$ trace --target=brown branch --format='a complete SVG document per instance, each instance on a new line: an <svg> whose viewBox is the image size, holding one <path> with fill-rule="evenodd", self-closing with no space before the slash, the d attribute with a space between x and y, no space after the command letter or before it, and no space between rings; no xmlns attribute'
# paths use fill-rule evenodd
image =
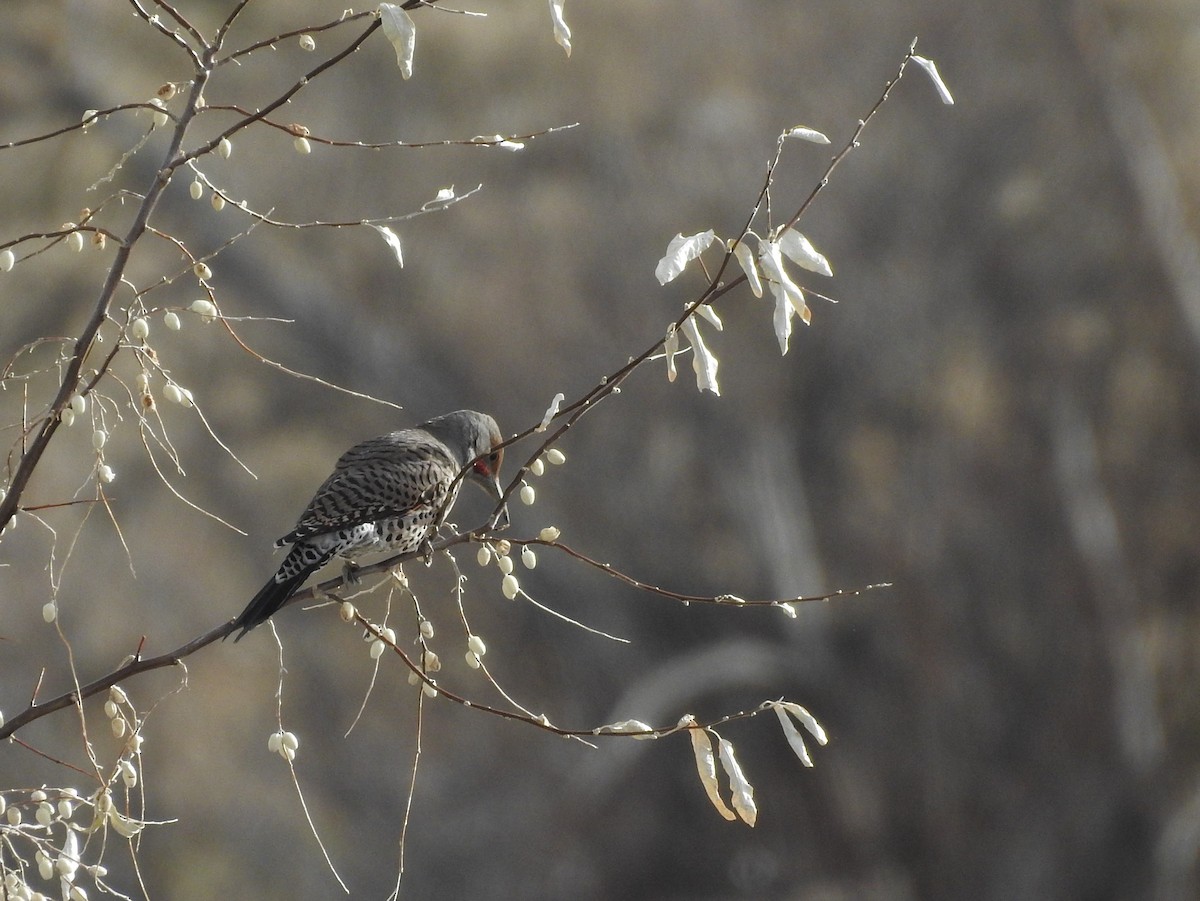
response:
<svg viewBox="0 0 1200 901"><path fill-rule="evenodd" d="M58 415L77 388L84 363L100 328L107 319L114 296L123 279L134 245L145 232L151 215L169 182L175 164L168 162L157 171L126 235L121 241L88 321L75 344L54 400L50 406L51 414L45 418L14 471L7 493L0 501L0 531L4 528L15 513L24 491L61 421ZM194 80L187 104L179 120L164 158L168 161L177 158L187 127L195 113L198 100L208 79L208 72L201 70ZM99 370L90 383L94 384L103 373Z"/></svg>
<svg viewBox="0 0 1200 901"><path fill-rule="evenodd" d="M285 124L254 113L237 104L215 104L204 107L204 112L232 112L249 119L253 119L292 137L303 136L311 142L328 146L375 150L400 148L415 149L456 146L473 147L495 147L506 142L524 142L578 127L579 123L553 126L529 133L490 137L477 136L469 139L447 139L411 142L400 140L380 142L353 141L324 137L305 130L298 135L295 124Z"/></svg>
<svg viewBox="0 0 1200 901"><path fill-rule="evenodd" d="M507 539L512 546L522 547L532 545L553 548L632 587L663 597L689 604L710 604L728 607L779 607L785 604L828 601L840 598L854 597L875 589L892 587L892 583L886 582L869 584L855 589L839 589L825 594L778 599L745 599L732 594L710 595L694 595L682 593L663 588L638 580L615 568L610 563L602 563L556 540L555 539Z"/></svg>

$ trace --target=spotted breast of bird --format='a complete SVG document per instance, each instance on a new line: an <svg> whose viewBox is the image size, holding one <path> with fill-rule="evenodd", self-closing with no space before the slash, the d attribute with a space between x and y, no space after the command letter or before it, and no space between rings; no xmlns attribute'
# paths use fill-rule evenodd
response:
<svg viewBox="0 0 1200 901"><path fill-rule="evenodd" d="M454 504L463 480L473 480L499 501L503 495L499 475L503 455L502 436L494 419L486 414L462 409L430 420L416 427L393 432L359 443L345 452L304 510L294 528L275 543L277 547L291 546L279 568L233 622L230 630L240 628L236 642L279 610L313 573L337 556L347 561L375 552L407 553L419 550L435 535Z"/></svg>

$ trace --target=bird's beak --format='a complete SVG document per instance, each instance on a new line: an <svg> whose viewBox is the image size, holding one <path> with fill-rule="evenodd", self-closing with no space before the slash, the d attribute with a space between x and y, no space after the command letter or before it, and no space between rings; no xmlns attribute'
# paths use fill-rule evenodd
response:
<svg viewBox="0 0 1200 901"><path fill-rule="evenodd" d="M507 528L510 523L507 504L503 504L493 520L493 528ZM503 489L497 476L490 483L497 500L503 498Z"/></svg>

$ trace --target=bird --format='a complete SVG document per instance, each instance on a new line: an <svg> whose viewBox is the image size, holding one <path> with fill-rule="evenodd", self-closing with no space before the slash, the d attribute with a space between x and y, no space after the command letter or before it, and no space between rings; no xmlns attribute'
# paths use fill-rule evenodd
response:
<svg viewBox="0 0 1200 901"><path fill-rule="evenodd" d="M294 528L275 543L276 548L292 545L278 569L231 624L230 631L240 628L235 643L279 610L311 575L335 557L343 558L351 575L354 558L373 552L409 553L428 546L454 504L463 481L473 480L499 501L504 500L499 474L503 457L502 436L495 420L488 414L461 409L429 420L414 428L404 429L363 441L346 451L305 508ZM507 510L501 508L500 523L507 521Z"/></svg>

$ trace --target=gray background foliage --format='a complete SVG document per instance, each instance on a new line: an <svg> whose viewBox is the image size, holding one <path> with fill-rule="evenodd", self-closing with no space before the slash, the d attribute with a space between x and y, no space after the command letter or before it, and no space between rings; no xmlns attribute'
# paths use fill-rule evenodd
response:
<svg viewBox="0 0 1200 901"><path fill-rule="evenodd" d="M152 345L258 479L233 464L183 408L163 408L188 473L180 490L249 533L243 538L174 500L152 474L129 417L112 432L113 502L137 575L101 510L80 534L62 580L59 605L83 677L107 671L139 643L163 651L237 613L274 566L270 550L342 449L359 439L460 406L489 409L509 431L534 423L556 390L575 396L652 340L701 283L655 284L653 265L674 233L741 227L780 129L803 122L845 142L916 34L960 100L948 109L913 69L802 224L838 272L785 358L775 349L768 304L739 289L720 302L721 399L647 368L563 441L570 462L539 480L539 504L514 511L520 535L555 522L572 544L641 578L687 591L776 597L891 580L895 588L801 611L795 623L774 612L686 608L628 590L547 553L523 584L541 600L634 642L616 646L507 600L465 553L469 611L496 674L525 703L563 725L715 715L784 694L812 708L834 738L803 771L768 718L727 727L761 803L756 830L719 820L699 789L685 739L584 747L441 703L427 707L404 893L411 898L1188 898L1197 891L1197 597L1200 502L1199 281L1195 262L1197 7L1181 2L568 2L576 49L569 62L552 40L544 2L473 2L486 21L420 11L415 78L403 83L380 36L280 115L329 137L430 140L582 123L516 154L472 148L294 153L287 137L265 128L237 138L230 161L205 160L206 171L235 194L290 220L406 213L448 184L485 190L452 210L400 226L408 262L401 271L369 230L278 232L262 226L212 263L224 312L296 320L238 326L257 350L288 365L405 405L401 414L266 369L194 317L176 335L154 320ZM277 657L267 632L189 658L187 687L153 709L143 765L151 815L180 820L145 833L140 852L153 897L329 898L339 894L306 829L284 765L264 748L274 722ZM286 647L285 721L303 740L297 765L314 817L355 897L384 897L390 887L414 741L414 696L398 666L386 666L360 725L345 738L372 668L359 635L327 612L290 609L277 619ZM178 55L118 3L18 2L7 5L0 34L0 140L27 137L188 75ZM68 221L145 122L117 115L88 134L0 154L3 233L10 237ZM0 546L0 706L11 715L25 703L44 664L43 696L68 686L65 653L41 621L50 535L27 519ZM79 330L107 257L57 250L0 278L0 354L38 336ZM213 84L208 100L260 104L315 60L290 42ZM437 627L447 684L490 698L462 663L445 563L410 570ZM184 178L170 190L157 224L208 250L245 226L236 214L188 200ZM85 482L91 457L85 428L61 433L26 502L59 501ZM329 3L252 3L239 34L256 38L337 14ZM824 167L825 149L789 145L774 198L776 213L795 208ZM4 785L70 782L71 776L11 744L0 752ZM21 737L79 763L78 721L68 713L41 720ZM148 241L133 277L142 285L179 263L169 245ZM178 675L158 672L127 686L143 707L173 689ZM141 186L162 147L154 143L125 166L120 185ZM74 508L50 513L61 563L80 518ZM186 278L150 297L186 306L196 295ZM227 3L181 4L209 28ZM1 395L6 423L19 419L18 388ZM477 492L457 510L464 524L485 509ZM93 740L110 748L96 700ZM318 35L318 53L346 41Z"/></svg>

